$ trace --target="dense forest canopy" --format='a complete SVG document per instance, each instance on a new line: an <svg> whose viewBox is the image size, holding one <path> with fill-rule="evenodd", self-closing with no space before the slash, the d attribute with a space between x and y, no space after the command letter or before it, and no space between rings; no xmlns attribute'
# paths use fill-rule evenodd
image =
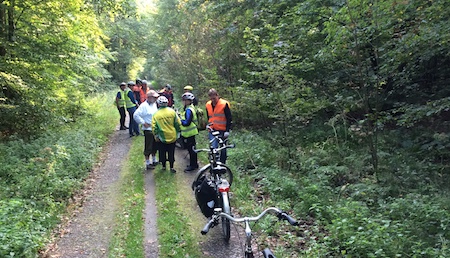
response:
<svg viewBox="0 0 450 258"><path fill-rule="evenodd" d="M205 103L207 90L212 87L231 102L235 129L256 131L273 143L273 148L279 150L275 161L283 171L307 177L313 172L304 170L306 164L323 165L334 157L333 172L322 171L331 187L345 187L371 181L386 190L375 193L372 199L405 196L414 192L430 194L448 193L450 150L450 0L283 0L279 1L233 0L216 1L178 0L142 1L128 0L41 0L2 0L0 6L0 135L3 140L32 138L56 127L73 122L87 113L86 100L92 93L114 88L119 82L146 78L157 90L167 83L174 86L176 96L181 95L183 85L192 85L198 98ZM315 146L318 158L323 150L334 149L319 159L304 161L307 146ZM438 249L448 243L449 235L437 230L426 240L434 237L444 239L432 247Z"/></svg>

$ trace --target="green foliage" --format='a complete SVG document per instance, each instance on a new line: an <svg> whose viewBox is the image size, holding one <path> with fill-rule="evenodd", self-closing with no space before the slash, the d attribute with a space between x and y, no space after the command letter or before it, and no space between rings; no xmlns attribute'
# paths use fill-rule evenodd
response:
<svg viewBox="0 0 450 258"><path fill-rule="evenodd" d="M0 257L35 257L38 250L44 246L48 235L59 220L59 216L64 212L66 203L83 184L83 180L87 177L108 135L115 127L117 113L116 109L110 109L110 100L103 95L99 95L86 103L91 109L84 117L69 127L61 126L54 132L50 131L46 134L29 141L25 141L21 139L12 140L0 144L0 160L2 164L0 168L0 211L1 215L0 224L0 236L1 240ZM92 123L94 119L96 123Z"/></svg>
<svg viewBox="0 0 450 258"><path fill-rule="evenodd" d="M449 252L448 245L448 228L450 224L448 211L445 206L441 204L432 197L428 196L409 195L404 198L399 198L380 204L378 214L374 214L363 202L346 202L334 206L333 211L335 217L327 227L330 234L324 241L328 251L327 255L338 256L392 257L399 256L443 257Z"/></svg>
<svg viewBox="0 0 450 258"><path fill-rule="evenodd" d="M37 257L36 250L43 246L45 242L43 237L48 231L56 220L55 215L56 207L47 210L43 210L35 203L21 199L13 198L6 200L0 200L0 224L1 228L0 233L0 255L3 257Z"/></svg>
<svg viewBox="0 0 450 258"><path fill-rule="evenodd" d="M82 1L41 1L35 3L31 1L13 1L0 6L1 19L0 48L0 65L2 72L0 76L0 118L3 122L0 128L0 133L7 136L15 134L23 138L29 137L33 134L42 132L46 129L60 123L72 122L85 113L84 98L86 93L97 90L92 85L105 82L109 78L109 74L102 67L106 60L108 53L103 44L104 36L98 25L96 17L89 8L84 8Z"/></svg>
<svg viewBox="0 0 450 258"><path fill-rule="evenodd" d="M382 175L380 181L366 173L369 157L359 150L364 146L355 146L348 144L334 145L332 140L317 144L306 140L295 157L299 169L289 172L282 168L272 142L254 132L240 131L231 138L239 144L229 155L229 162L234 169L237 180L233 186L233 196L240 213L248 214L268 206L275 205L293 213L295 217L302 220L302 234L286 236L291 247L284 250L278 250L283 256L293 253L317 257L391 257L400 256L445 257L449 251L449 237L448 233L449 221L448 193L439 182L428 179L436 172L430 172L430 164L422 163L411 155L403 156L405 149L399 149L395 156L380 152L383 164L389 164L391 178L386 170ZM262 232L260 242L267 244L272 234L277 239L282 238L284 234L277 235L280 229L270 227L263 221L257 228ZM313 219L317 225L304 223ZM390 141L382 140L386 145ZM389 135L388 140L395 138ZM252 186L248 192L248 185ZM286 228L288 232L293 230Z"/></svg>

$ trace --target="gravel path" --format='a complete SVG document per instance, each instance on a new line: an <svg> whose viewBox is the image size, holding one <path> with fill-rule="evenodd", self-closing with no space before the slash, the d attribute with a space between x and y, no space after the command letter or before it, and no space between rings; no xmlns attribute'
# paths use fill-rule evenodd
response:
<svg viewBox="0 0 450 258"><path fill-rule="evenodd" d="M58 257L71 258L96 257L107 257L107 252L110 238L113 231L115 214L118 207L117 201L118 197L117 187L124 158L130 149L131 141L126 130L122 131L117 131L112 134L101 159L102 161L92 174L85 189L83 203L72 213L72 217L67 219L67 224L62 226L59 237L49 248L44 256L54 258Z"/></svg>

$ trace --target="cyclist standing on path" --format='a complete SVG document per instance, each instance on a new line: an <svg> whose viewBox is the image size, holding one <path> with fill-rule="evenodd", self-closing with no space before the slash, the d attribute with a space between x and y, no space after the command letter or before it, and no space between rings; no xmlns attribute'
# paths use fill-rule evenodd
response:
<svg viewBox="0 0 450 258"><path fill-rule="evenodd" d="M167 98L168 102L168 107L173 107L175 102L174 99L172 88L173 87L169 84L166 84L166 85L159 93L160 96L165 96Z"/></svg>
<svg viewBox="0 0 450 258"><path fill-rule="evenodd" d="M125 90L127 86L128 85L124 82L123 82L119 85L120 89L117 93L115 101L116 105L120 115L120 130L125 130L129 128L125 126L126 113L125 108Z"/></svg>
<svg viewBox="0 0 450 258"><path fill-rule="evenodd" d="M142 125L144 133L145 140L144 141L144 153L145 159L146 169L152 169L157 163L156 157L156 153L157 149L155 139L152 130L152 121L153 115L158 111L156 100L160 95L153 90L150 90L146 95L148 99L141 104L134 114L134 119L138 124ZM152 160L149 159L151 155Z"/></svg>
<svg viewBox="0 0 450 258"><path fill-rule="evenodd" d="M193 171L198 168L198 160L197 153L192 149L196 146L196 141L195 136L198 135L198 131L197 127L198 119L196 114L195 109L192 103L195 97L191 92L187 92L182 95L182 99L184 106L183 112L181 114L181 135L184 145L188 150L190 158L190 162L184 172L189 172Z"/></svg>
<svg viewBox="0 0 450 258"><path fill-rule="evenodd" d="M168 108L168 100L165 96L161 96L157 99L157 103L159 107L157 112L153 115L152 122L152 128L155 139L158 143L159 159L162 165L162 169L165 170L166 168L166 162L169 161L170 166L170 170L173 174L177 171L174 169L175 155L175 143L177 139L180 132L181 121L173 108Z"/></svg>
<svg viewBox="0 0 450 258"><path fill-rule="evenodd" d="M130 137L137 136L140 134L138 125L134 119L133 117L134 113L139 105L137 101L134 97L133 91L132 90L135 85L134 81L129 81L127 84L128 88L125 91L125 105L129 114L130 119L129 124L129 133Z"/></svg>
<svg viewBox="0 0 450 258"><path fill-rule="evenodd" d="M134 96L138 103L139 106L142 102L141 98L142 98L141 94L141 90L142 82L140 79L136 79L136 82L132 89Z"/></svg>
<svg viewBox="0 0 450 258"><path fill-rule="evenodd" d="M208 123L210 128L215 131L219 131L221 138L226 139L228 138L231 129L232 117L229 102L221 98L218 93L214 88L211 88L208 93L210 100L206 104L206 110L208 119ZM227 157L226 149L222 149L220 157L220 162L225 164ZM218 143L216 139L213 143L213 147L216 148L218 147ZM215 139L210 130L209 135L209 140Z"/></svg>

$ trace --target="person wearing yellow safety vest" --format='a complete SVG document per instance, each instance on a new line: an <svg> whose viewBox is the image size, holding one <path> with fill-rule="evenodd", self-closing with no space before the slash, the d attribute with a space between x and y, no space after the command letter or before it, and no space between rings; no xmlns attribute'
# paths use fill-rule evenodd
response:
<svg viewBox="0 0 450 258"><path fill-rule="evenodd" d="M168 107L169 100L164 96L160 96L157 100L158 110L152 117L152 128L155 139L158 144L159 160L161 162L163 170L166 170L166 162L169 161L170 166L170 170L173 174L177 172L174 168L175 156L175 144L179 134L180 130L181 122L174 109Z"/></svg>
<svg viewBox="0 0 450 258"><path fill-rule="evenodd" d="M134 97L134 95L132 90L135 85L134 81L129 81L127 84L128 88L125 91L125 105L127 110L129 114L130 119L128 128L130 137L136 136L140 135L139 126L133 117L134 113L139 105L137 101Z"/></svg>
<svg viewBox="0 0 450 258"><path fill-rule="evenodd" d="M184 106L183 112L181 114L181 135L185 148L188 149L189 154L190 158L190 162L184 172L189 172L193 171L199 167L198 162L197 153L193 151L193 147L195 147L196 143L195 136L198 135L198 131L197 126L198 120L193 103L192 103L195 97L192 93L187 92L182 95L182 99Z"/></svg>
<svg viewBox="0 0 450 258"><path fill-rule="evenodd" d="M215 89L211 88L208 93L210 100L206 104L206 108L208 120L209 130L209 139L212 140L216 138L212 135L212 131L219 131L219 137L224 139L228 138L231 129L232 117L229 102L221 98L218 93ZM225 164L227 157L226 148L221 151L220 158L220 162ZM218 143L216 139L212 144L214 148L218 148Z"/></svg>
<svg viewBox="0 0 450 258"><path fill-rule="evenodd" d="M115 102L120 115L120 130L125 130L129 128L125 126L126 113L125 108L125 91L127 84L124 82L123 82L119 85L120 89L117 93Z"/></svg>

